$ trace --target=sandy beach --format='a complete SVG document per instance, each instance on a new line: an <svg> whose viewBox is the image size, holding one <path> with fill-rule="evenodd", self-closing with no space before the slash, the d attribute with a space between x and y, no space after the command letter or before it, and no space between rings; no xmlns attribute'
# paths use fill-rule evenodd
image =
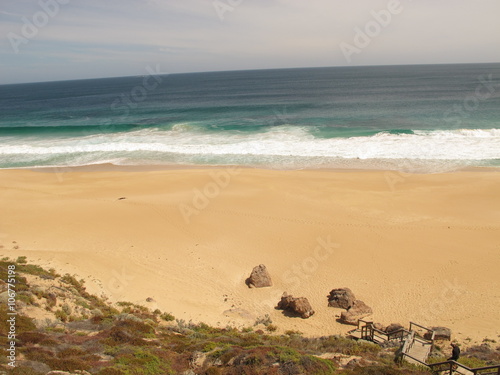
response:
<svg viewBox="0 0 500 375"><path fill-rule="evenodd" d="M479 170L440 174L417 175L383 171L279 171L233 168L179 169L104 168L78 169L70 170L0 170L0 177L0 255L14 257L25 255L32 262L76 275L86 280L89 291L107 295L111 301L127 300L172 313L176 318L218 325L252 326L257 318L269 314L281 333L292 328L310 336L344 333L353 328L336 322L341 310L327 307L327 295L332 288L348 287L374 310L372 320L386 324L398 322L406 326L412 321L425 325L451 327L455 339L479 341L486 337L497 340L500 333L500 173ZM283 291L308 298L317 314L308 319L290 318L274 309ZM250 289L244 284L253 267L265 263L275 283L272 288Z"/></svg>

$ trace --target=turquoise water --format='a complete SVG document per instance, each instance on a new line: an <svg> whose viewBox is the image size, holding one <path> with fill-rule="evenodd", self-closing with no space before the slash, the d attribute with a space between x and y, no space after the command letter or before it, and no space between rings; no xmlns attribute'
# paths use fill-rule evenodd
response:
<svg viewBox="0 0 500 375"><path fill-rule="evenodd" d="M386 168L425 171L453 170L467 166L500 166L500 64L452 65L318 68L200 73L55 82L0 86L0 168L83 165L101 163L132 165L151 164L205 164L220 165L234 164L272 168Z"/></svg>

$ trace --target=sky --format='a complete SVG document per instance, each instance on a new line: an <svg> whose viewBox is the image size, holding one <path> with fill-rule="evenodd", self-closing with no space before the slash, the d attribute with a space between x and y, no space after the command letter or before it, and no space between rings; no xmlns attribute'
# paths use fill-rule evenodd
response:
<svg viewBox="0 0 500 375"><path fill-rule="evenodd" d="M166 74L192 72L302 67L500 62L500 0L203 0L2 0L0 7L0 84L140 75L148 74L148 66Z"/></svg>

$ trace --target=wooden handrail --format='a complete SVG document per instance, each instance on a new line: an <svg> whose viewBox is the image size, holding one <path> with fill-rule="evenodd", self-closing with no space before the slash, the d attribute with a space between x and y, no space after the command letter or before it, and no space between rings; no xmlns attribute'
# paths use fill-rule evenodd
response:
<svg viewBox="0 0 500 375"><path fill-rule="evenodd" d="M433 330L427 327L421 325L414 322L410 321L410 329L411 331L411 326L414 325L421 328L426 330L430 332L433 332Z"/></svg>
<svg viewBox="0 0 500 375"><path fill-rule="evenodd" d="M475 374L480 371L490 370L494 369L498 369L498 373L500 373L500 365L494 365L477 368L472 369L468 367L453 360L449 360L451 361L447 361L430 364L426 364L431 370L435 367L445 365L455 365L462 368ZM409 356L413 359L416 359L411 356Z"/></svg>
<svg viewBox="0 0 500 375"><path fill-rule="evenodd" d="M477 372L497 369L496 373L491 372L483 375L493 375L497 374L500 375L500 365L494 365L477 368L472 369L464 365L452 360L429 364L422 361L405 352L409 350L408 345L411 349L411 344L407 344L407 336L403 345L403 350L402 355L412 359L418 363L427 367L435 372L434 368L440 366L446 365L450 369L442 370L440 371L445 371L449 370L450 375L454 373L453 366L455 365L473 373L474 375L478 375ZM412 344L414 340L416 332L411 329L413 325L433 333L430 340L426 339L418 339L427 342L433 345L434 343L435 331L413 322L410 322L410 329L409 331L403 328L393 332L388 333L373 327L373 321L367 321L359 318L358 323L358 329L363 329L370 330L372 341L376 332L378 337L386 336L386 341L391 341L391 336L403 333L408 335L412 338ZM365 323L366 326L360 327L361 323ZM405 335L401 335L402 341ZM406 346L407 350L404 350Z"/></svg>
<svg viewBox="0 0 500 375"><path fill-rule="evenodd" d="M361 319L358 319L358 330L360 327L360 323L365 323L367 325L373 325L373 321L369 321Z"/></svg>
<svg viewBox="0 0 500 375"><path fill-rule="evenodd" d="M431 333L431 335L430 342L433 343L434 341L435 336L435 332L434 330L416 323L411 321L410 322L410 331L412 331L412 327L413 325L423 329Z"/></svg>

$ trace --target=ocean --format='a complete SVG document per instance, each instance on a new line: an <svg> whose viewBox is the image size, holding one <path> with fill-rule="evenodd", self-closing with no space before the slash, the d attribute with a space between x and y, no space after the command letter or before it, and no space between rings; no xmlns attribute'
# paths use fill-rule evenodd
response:
<svg viewBox="0 0 500 375"><path fill-rule="evenodd" d="M430 65L285 69L156 75L157 66L146 67L144 76L10 85L0 85L0 168L25 168L75 166L106 163L121 165L236 165L276 169L333 168L391 169L426 173L451 171L469 167L500 167L500 64L466 64L462 65Z"/></svg>

